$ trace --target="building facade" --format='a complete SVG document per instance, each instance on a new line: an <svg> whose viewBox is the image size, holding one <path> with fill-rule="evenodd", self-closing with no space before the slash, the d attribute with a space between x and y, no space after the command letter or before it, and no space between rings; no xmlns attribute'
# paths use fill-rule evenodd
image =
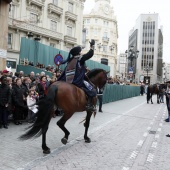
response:
<svg viewBox="0 0 170 170"><path fill-rule="evenodd" d="M162 72L162 82L170 81L170 63L163 63Z"/></svg>
<svg viewBox="0 0 170 170"><path fill-rule="evenodd" d="M7 52L7 43L8 27L8 18L9 4L10 4L12 0L1 0L0 3L0 21L1 25L0 32L0 69L2 70L6 68L6 64Z"/></svg>
<svg viewBox="0 0 170 170"><path fill-rule="evenodd" d="M83 41L86 52L89 48L89 42L92 38L96 41L96 45L95 53L92 59L93 60L110 66L110 75L113 77L117 76L116 75L117 55L117 41L118 37L117 22L116 18L114 14L113 7L111 7L110 0L95 0L95 4L93 9L91 10L90 14L87 14L83 16L84 24L83 29L85 33L85 35Z"/></svg>
<svg viewBox="0 0 170 170"><path fill-rule="evenodd" d="M117 78L119 78L119 79L124 81L125 79L126 81L127 73L127 54L125 53L121 53L118 55L117 64L118 62L117 67Z"/></svg>
<svg viewBox="0 0 170 170"><path fill-rule="evenodd" d="M32 31L33 37L31 38L40 38L40 42L46 45L52 46L65 51L69 51L73 47L77 45L81 45L82 43L83 14L84 4L85 0L28 0L24 1L20 0L13 0L11 4L11 8L10 9L8 25L9 29L8 34L8 43L7 62L11 65L14 70L18 62L19 64L19 57L20 45L21 37L27 37L28 33Z"/></svg>
<svg viewBox="0 0 170 170"><path fill-rule="evenodd" d="M153 14L141 14L136 21L134 28L130 31L129 36L129 49L132 45L133 46L135 51L139 49L139 54L136 59L134 57L132 68L133 66L133 82L137 82L138 83L142 82L152 84L159 82L162 80L162 67L163 47L163 41L162 26L160 25L160 21L159 14L155 13ZM129 63L128 66L128 70L130 66L130 64Z"/></svg>

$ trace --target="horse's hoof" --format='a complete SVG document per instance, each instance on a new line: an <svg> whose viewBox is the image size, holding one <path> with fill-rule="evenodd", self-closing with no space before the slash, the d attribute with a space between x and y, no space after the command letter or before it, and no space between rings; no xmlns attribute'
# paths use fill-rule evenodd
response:
<svg viewBox="0 0 170 170"><path fill-rule="evenodd" d="M67 143L67 139L66 138L62 138L61 141L65 146Z"/></svg>
<svg viewBox="0 0 170 170"><path fill-rule="evenodd" d="M86 144L87 143L91 143L91 139L89 138L87 139L85 139Z"/></svg>
<svg viewBox="0 0 170 170"><path fill-rule="evenodd" d="M51 150L50 152L50 149L46 149L48 150L43 150L43 153L46 154L50 154Z"/></svg>

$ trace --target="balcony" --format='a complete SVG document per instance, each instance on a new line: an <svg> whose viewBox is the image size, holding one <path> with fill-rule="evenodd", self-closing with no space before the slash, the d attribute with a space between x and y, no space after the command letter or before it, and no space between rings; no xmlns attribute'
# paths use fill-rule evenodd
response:
<svg viewBox="0 0 170 170"><path fill-rule="evenodd" d="M107 42L108 43L109 42L109 38L107 37L103 37L102 40L103 42Z"/></svg>
<svg viewBox="0 0 170 170"><path fill-rule="evenodd" d="M63 9L51 3L48 4L48 9L49 13L53 13L51 12L58 14L59 15L63 14Z"/></svg>
<svg viewBox="0 0 170 170"><path fill-rule="evenodd" d="M33 4L42 8L44 5L45 0L27 0L27 1L29 5Z"/></svg>
<svg viewBox="0 0 170 170"><path fill-rule="evenodd" d="M10 27L14 29L22 30L26 32L33 32L33 34L41 35L45 37L51 38L59 40L62 40L63 34L57 32L44 28L40 27L25 21L16 20L11 18L9 18L8 25Z"/></svg>
<svg viewBox="0 0 170 170"><path fill-rule="evenodd" d="M74 14L68 11L67 12L66 10L65 15L66 20L72 19L70 20L76 21L77 19L77 15Z"/></svg>
<svg viewBox="0 0 170 170"><path fill-rule="evenodd" d="M73 37L66 35L64 37L64 41L67 43L73 44L77 44L77 39Z"/></svg>

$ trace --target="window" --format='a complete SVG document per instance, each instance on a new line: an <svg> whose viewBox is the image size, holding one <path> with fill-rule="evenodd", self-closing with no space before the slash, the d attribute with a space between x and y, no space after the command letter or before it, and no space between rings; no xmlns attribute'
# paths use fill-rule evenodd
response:
<svg viewBox="0 0 170 170"><path fill-rule="evenodd" d="M51 48L52 47L55 47L55 44L54 43L50 43Z"/></svg>
<svg viewBox="0 0 170 170"><path fill-rule="evenodd" d="M16 61L12 61L8 60L6 62L7 67L11 68L10 67L13 69L16 69Z"/></svg>
<svg viewBox="0 0 170 170"><path fill-rule="evenodd" d="M69 2L68 5L68 10L69 12L73 12L73 3Z"/></svg>
<svg viewBox="0 0 170 170"><path fill-rule="evenodd" d="M30 16L30 22L36 24L38 21L38 15L34 13L31 13Z"/></svg>
<svg viewBox="0 0 170 170"><path fill-rule="evenodd" d="M56 21L52 21L51 19L51 30L53 31L57 31L57 22Z"/></svg>
<svg viewBox="0 0 170 170"><path fill-rule="evenodd" d="M94 35L97 36L98 32L97 33L97 29L94 29Z"/></svg>
<svg viewBox="0 0 170 170"><path fill-rule="evenodd" d="M104 37L107 38L108 37L108 33L106 32L104 32Z"/></svg>
<svg viewBox="0 0 170 170"><path fill-rule="evenodd" d="M107 52L107 46L105 45L103 45L103 51L106 52Z"/></svg>
<svg viewBox="0 0 170 170"><path fill-rule="evenodd" d="M88 34L88 29L86 29L86 37Z"/></svg>
<svg viewBox="0 0 170 170"><path fill-rule="evenodd" d="M87 23L90 23L90 19L87 19Z"/></svg>
<svg viewBox="0 0 170 170"><path fill-rule="evenodd" d="M12 34L10 33L8 33L8 48L12 48Z"/></svg>
<svg viewBox="0 0 170 170"><path fill-rule="evenodd" d="M9 15L10 18L14 18L15 10L15 6L13 5L11 5Z"/></svg>
<svg viewBox="0 0 170 170"><path fill-rule="evenodd" d="M72 27L68 26L67 27L67 34L68 36L72 36Z"/></svg>
<svg viewBox="0 0 170 170"><path fill-rule="evenodd" d="M99 22L98 21L98 19L95 19L95 23Z"/></svg>
<svg viewBox="0 0 170 170"><path fill-rule="evenodd" d="M58 4L58 0L53 0L53 4L57 6Z"/></svg>

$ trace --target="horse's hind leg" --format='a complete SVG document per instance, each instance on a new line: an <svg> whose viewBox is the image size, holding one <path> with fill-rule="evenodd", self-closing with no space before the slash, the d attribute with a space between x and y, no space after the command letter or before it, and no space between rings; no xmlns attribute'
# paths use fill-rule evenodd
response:
<svg viewBox="0 0 170 170"><path fill-rule="evenodd" d="M67 143L69 135L70 135L70 132L66 129L64 125L65 125L66 121L72 116L72 114L66 117L65 115L67 114L64 114L62 118L57 122L57 125L62 129L65 134L65 135L61 140L62 143L65 144Z"/></svg>
<svg viewBox="0 0 170 170"><path fill-rule="evenodd" d="M90 143L91 141L91 139L87 136L88 130L90 124L90 120L92 113L91 112L87 112L86 120L84 124L85 128L85 130L84 139L86 143Z"/></svg>
<svg viewBox="0 0 170 170"><path fill-rule="evenodd" d="M48 129L48 127L42 134L42 145L43 153L45 154L49 154L50 152L50 148L47 147L46 142L46 133Z"/></svg>

